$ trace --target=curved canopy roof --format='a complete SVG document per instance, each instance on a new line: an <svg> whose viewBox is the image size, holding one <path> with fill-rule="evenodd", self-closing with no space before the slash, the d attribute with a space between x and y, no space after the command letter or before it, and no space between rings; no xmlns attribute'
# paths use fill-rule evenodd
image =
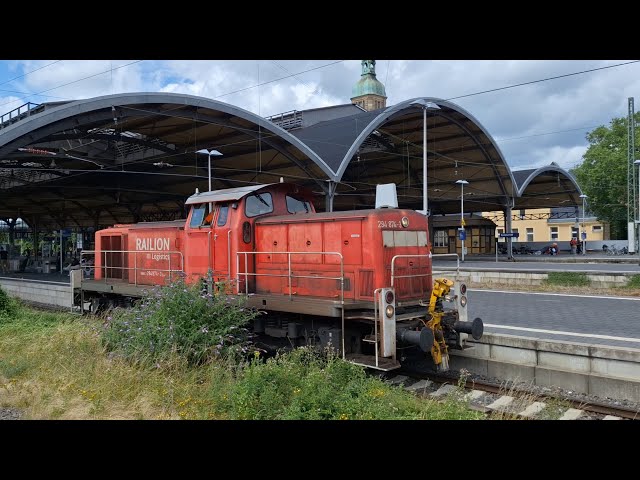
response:
<svg viewBox="0 0 640 480"><path fill-rule="evenodd" d="M582 192L576 180L571 174L554 163L535 169L514 171L513 174L518 188L514 203L516 209L556 207L565 207L575 205L579 205L581 201L580 196Z"/></svg>
<svg viewBox="0 0 640 480"><path fill-rule="evenodd" d="M465 211L502 210L516 193L512 175L499 148L491 136L474 117L457 105L441 99L425 97L408 100L387 108L358 114L318 124L291 132L323 158L335 174L335 179L341 182L335 202L336 208L373 208L375 204L375 188L377 183L396 183L400 206L422 210L423 144L423 105L427 106L427 158L429 207L433 214L459 212L460 188L454 183L461 178L470 182L465 188Z"/></svg>
<svg viewBox="0 0 640 480"><path fill-rule="evenodd" d="M0 130L0 192L4 198L0 205L0 218L21 218L43 225L76 225L91 226L142 220L155 220L182 217L184 210L184 201L197 187L202 191L208 188L208 157L195 152L202 148L215 149L224 155L212 157L212 189L278 181L280 177L299 179L321 191L332 172L319 156L287 131L255 114L228 104L196 96L167 93L129 93L86 99L54 106Z"/></svg>
<svg viewBox="0 0 640 480"><path fill-rule="evenodd" d="M40 228L58 228L64 226L99 226L140 221L168 220L184 217L185 201L197 188L202 192L208 190L208 165L211 160L212 190L277 182L281 179L312 188L317 195L316 209L323 210L326 192L335 192L334 210L374 208L376 184L395 183L401 208L422 209L424 107L427 113L428 191L429 207L434 215L460 212L460 189L455 180L466 179L464 211L502 210L514 202L517 208L535 208L568 199L577 205L579 192L575 179L555 165L524 174L511 171L494 139L472 115L449 101L427 97L411 99L384 109L353 114L342 107L338 118L312 122L300 120L306 127L287 130L264 118L228 104L196 96L165 93L129 93L41 106L41 111L0 129L0 219L21 217ZM210 157L195 152L201 149L216 149L223 155Z"/></svg>

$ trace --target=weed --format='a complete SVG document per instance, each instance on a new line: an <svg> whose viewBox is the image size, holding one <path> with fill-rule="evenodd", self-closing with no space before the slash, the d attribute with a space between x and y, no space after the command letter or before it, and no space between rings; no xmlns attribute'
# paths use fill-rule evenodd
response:
<svg viewBox="0 0 640 480"><path fill-rule="evenodd" d="M547 279L543 281L543 284L550 285L573 286L588 286L590 283L585 273L573 272L549 272Z"/></svg>
<svg viewBox="0 0 640 480"><path fill-rule="evenodd" d="M258 313L254 310L246 308L220 291L209 295L197 285L187 286L183 280L179 280L166 287L160 287L153 290L131 308L117 308L108 314L103 335L104 343L108 350L115 351L135 361L154 363L165 360L173 353L183 356L192 364L201 364L214 357L243 354L249 350L248 331L244 326Z"/></svg>

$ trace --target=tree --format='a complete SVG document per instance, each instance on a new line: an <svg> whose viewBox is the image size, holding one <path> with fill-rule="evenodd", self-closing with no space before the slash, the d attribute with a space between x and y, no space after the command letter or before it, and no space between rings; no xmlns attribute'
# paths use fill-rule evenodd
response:
<svg viewBox="0 0 640 480"><path fill-rule="evenodd" d="M612 119L609 126L600 126L588 133L586 137L590 144L583 157L583 162L572 171L584 193L588 196L588 208L599 220L609 222L611 230L611 239L627 239L627 179L628 157L628 121L626 117ZM640 123L640 118L636 113L636 122Z"/></svg>

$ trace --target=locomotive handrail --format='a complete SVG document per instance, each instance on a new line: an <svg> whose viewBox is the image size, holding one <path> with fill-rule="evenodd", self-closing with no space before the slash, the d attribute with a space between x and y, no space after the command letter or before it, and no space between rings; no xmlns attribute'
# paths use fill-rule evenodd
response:
<svg viewBox="0 0 640 480"><path fill-rule="evenodd" d="M168 269L150 268L143 268L147 271L169 272L169 281L171 281L172 273L180 272L184 273L184 257L182 251L148 250L102 250L99 252L104 254L104 261L101 266L105 271L104 279L106 284L108 279L106 273L108 268L116 270L134 270L134 284L137 285L137 274L138 270L137 263L137 254L142 253L157 253L168 254ZM107 266L107 253L114 253L129 254L134 254L134 267L116 266ZM172 269L171 262L172 255L179 255L180 261L180 269ZM96 251L94 250L83 250L80 257L93 255L95 259ZM94 269L97 267L94 263Z"/></svg>
<svg viewBox="0 0 640 480"><path fill-rule="evenodd" d="M245 294L248 294L248 287L247 276L260 276L285 277L289 277L289 296L292 301L291 278L321 278L327 280L341 280L341 304L344 304L344 258L342 254L338 252L309 252L287 251L244 251L242 252L236 252L237 260L236 271L238 276L237 281L242 274L245 278ZM324 277L305 275L294 275L291 271L291 255L337 255L340 259L340 277ZM249 254L254 255L262 254L279 255L287 255L288 261L288 274L276 274L248 272L247 269L248 265L247 258ZM240 255L244 255L245 259L245 271L240 273L239 261Z"/></svg>
<svg viewBox="0 0 640 480"><path fill-rule="evenodd" d="M432 257L456 257L456 261L457 265L456 266L457 270L457 274L459 274L460 262L459 255L456 253L449 253L447 254L431 254Z"/></svg>
<svg viewBox="0 0 640 480"><path fill-rule="evenodd" d="M406 275L395 275L395 260L398 258L426 258L451 256L455 256L457 260L457 270L459 274L459 261L458 254L434 254L430 253L428 254L402 254L396 255L392 257L391 264L391 287L393 287L395 278L409 278L422 277L432 275L431 273L420 274Z"/></svg>
<svg viewBox="0 0 640 480"><path fill-rule="evenodd" d="M255 276L288 277L289 300L293 302L292 285L292 278L320 278L326 280L340 280L340 293L342 329L342 358L346 358L344 340L344 281L344 258L342 254L338 252L302 252L280 251L276 252L270 251L246 251L242 252L236 252L236 279L239 290L240 276L244 274L245 286L245 294L248 295L248 275ZM340 259L340 277L333 277L301 275L296 275L292 274L291 265L291 255L306 255L337 255ZM263 274L252 272L248 272L248 255L255 255L261 254L280 255L287 255L288 272L286 275L282 274ZM244 272L240 272L240 255L244 255L245 261Z"/></svg>

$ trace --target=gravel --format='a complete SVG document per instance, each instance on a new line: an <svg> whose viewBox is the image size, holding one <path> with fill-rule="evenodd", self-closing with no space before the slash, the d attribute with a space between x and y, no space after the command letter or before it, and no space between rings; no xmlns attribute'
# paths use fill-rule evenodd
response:
<svg viewBox="0 0 640 480"><path fill-rule="evenodd" d="M505 393L512 389L528 392L534 396L552 396L561 399L567 399L586 404L600 404L613 407L621 407L631 409L637 411L640 419L640 403L621 399L616 399L580 393L555 387L538 386L523 382L516 383L512 382L508 382L495 378L491 378L480 375L469 374L467 378L469 382L474 380L491 383L503 387Z"/></svg>
<svg viewBox="0 0 640 480"><path fill-rule="evenodd" d="M18 420L21 418L22 414L19 410L11 408L4 408L0 407L0 420Z"/></svg>

